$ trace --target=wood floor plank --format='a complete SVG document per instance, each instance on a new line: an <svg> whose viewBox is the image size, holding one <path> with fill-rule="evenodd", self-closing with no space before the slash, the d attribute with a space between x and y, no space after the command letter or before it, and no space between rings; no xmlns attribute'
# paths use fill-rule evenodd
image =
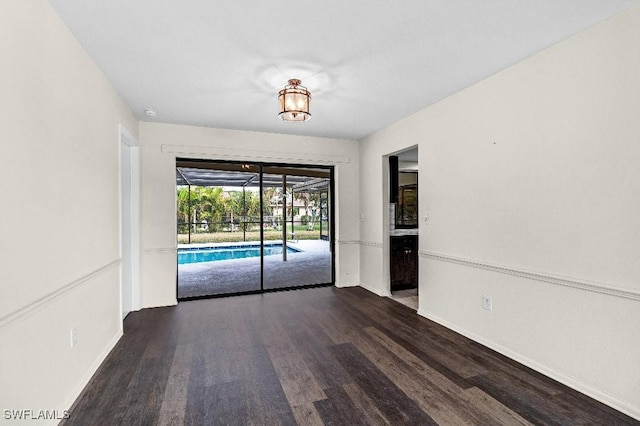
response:
<svg viewBox="0 0 640 426"><path fill-rule="evenodd" d="M294 415L283 388L280 376L261 337L264 333L266 320L261 324L256 322L257 317L255 312L243 311L234 311L232 325L238 350L234 354L236 359L228 359L227 366L235 365L238 374L243 394L234 401L238 402L240 399L248 420L245 424L279 424L283 425L296 424ZM228 404L216 407L214 411L224 410ZM216 416L210 419L213 425L217 423Z"/></svg>
<svg viewBox="0 0 640 426"><path fill-rule="evenodd" d="M487 423L487 419L469 407L462 407L462 402L459 396L461 389L434 370L428 367L410 353L400 351L383 338L382 334L373 327L367 327L367 333L354 339L353 344L423 410L440 425L467 425ZM408 359L400 358L406 356Z"/></svg>
<svg viewBox="0 0 640 426"><path fill-rule="evenodd" d="M472 349L467 352L466 356L486 366L489 371L499 371L503 374L510 376L512 380L537 389L539 393L550 397L554 395L562 393L563 389L558 386L557 382L504 356L494 352L488 352L480 345L475 342L468 341L467 345Z"/></svg>
<svg viewBox="0 0 640 426"><path fill-rule="evenodd" d="M427 339L406 321L393 315L389 315L389 309L395 308L404 314L411 309L401 306L395 306L382 308L376 307L374 308L378 315L375 315L376 320L376 327L387 331L389 335L396 336L406 341L411 341L415 342L416 347L421 348L423 352L439 363L451 371L455 370L458 376L463 378L472 377L477 375L486 373L486 368L472 359L464 356L458 351L456 351L456 343L450 340L439 339L437 335L431 335ZM364 313L370 307L355 303L352 307Z"/></svg>
<svg viewBox="0 0 640 426"><path fill-rule="evenodd" d="M455 395L460 393L462 389L455 383L426 363L417 356L374 327L368 327L363 330L366 336L370 337L376 345L387 350L393 354L410 368L413 376L424 378L436 388L448 394Z"/></svg>
<svg viewBox="0 0 640 426"><path fill-rule="evenodd" d="M296 421L298 425L319 426L325 425L322 418L315 407L313 402L300 405L292 406L292 408Z"/></svg>
<svg viewBox="0 0 640 426"><path fill-rule="evenodd" d="M368 425L389 425L391 424L384 416L377 407L369 395L354 383L348 383L342 386L346 393L354 405L358 408L361 413L364 413L360 423Z"/></svg>
<svg viewBox="0 0 640 426"><path fill-rule="evenodd" d="M427 365L436 370L452 382L461 388L467 388L471 386L456 367L455 365L448 366L444 364L437 359L445 358L445 362L449 364L445 354L451 350L445 350L432 347L429 346L430 336L426 335L415 337L407 336L393 327L386 324L384 320L380 320L374 326L379 329L389 336L401 346L424 362ZM469 373L466 370L462 373Z"/></svg>
<svg viewBox="0 0 640 426"><path fill-rule="evenodd" d="M341 386L349 381L349 376L335 357L330 348L334 344L330 337L325 334L319 327L315 327L311 320L304 315L290 313L286 313L282 322L285 327L286 332L292 342L297 342L296 349L304 360L308 368L322 389Z"/></svg>
<svg viewBox="0 0 640 426"><path fill-rule="evenodd" d="M572 389L566 388L564 391L554 395L551 399L555 406L560 406L566 415L576 419L576 425L579 421L584 424L627 424L629 418L623 414L601 403L597 403L586 396ZM578 411L574 410L578 406L584 408ZM640 420L635 424L640 426Z"/></svg>
<svg viewBox="0 0 640 426"><path fill-rule="evenodd" d="M279 378L281 384L290 405L294 406L326 399L326 395L298 351L297 347L288 336L284 328L276 318L268 316L262 332L264 344ZM302 341L299 345L303 346L307 343Z"/></svg>
<svg viewBox="0 0 640 426"><path fill-rule="evenodd" d="M193 344L178 345L173 358L173 362L163 397L158 420L158 425L180 425L185 423L184 415L186 410L187 393L190 373L190 368L193 356Z"/></svg>
<svg viewBox="0 0 640 426"><path fill-rule="evenodd" d="M338 314L332 310L328 310L320 312L313 310L307 314L312 317L319 328L336 344L340 344L349 343L351 334L360 327L354 325L351 318L353 314L347 313L342 313Z"/></svg>
<svg viewBox="0 0 640 426"><path fill-rule="evenodd" d="M161 407L175 351L177 336L171 328L170 319L164 318L159 322L161 326L155 329L154 338L150 340L133 376L124 392L124 397L120 402L118 412L123 413L122 417L116 416L115 421L124 424L139 424L139 419L145 418L155 423Z"/></svg>
<svg viewBox="0 0 640 426"><path fill-rule="evenodd" d="M552 426L570 424L570 419L565 418L560 412L554 410L547 400L537 395L516 386L513 386L507 381L502 380L498 375L488 374L472 378L471 380L478 388L514 411L527 420L535 424L542 424Z"/></svg>
<svg viewBox="0 0 640 426"><path fill-rule="evenodd" d="M401 390L371 362L351 344L342 344L332 347L338 358L350 375L353 381L367 393L371 395L372 399L379 410L392 424L412 424L433 425L437 424L429 415L422 410Z"/></svg>
<svg viewBox="0 0 640 426"><path fill-rule="evenodd" d="M527 426L533 424L528 421L493 398L484 392L477 388L474 387L462 390L461 396L464 401L475 409L484 412L488 418L492 418L492 423L505 426L520 425Z"/></svg>
<svg viewBox="0 0 640 426"><path fill-rule="evenodd" d="M251 420L256 417L256 409L253 403L247 383L238 380L221 383L213 383L206 388L206 406L204 416L200 424L236 424L240 425L247 424L251 424Z"/></svg>
<svg viewBox="0 0 640 426"><path fill-rule="evenodd" d="M255 408L254 413L249 424L295 425L296 423L291 406L288 401L277 372L272 363L266 348L260 347L255 357L253 357L249 371L250 376L245 381L251 396L249 400Z"/></svg>
<svg viewBox="0 0 640 426"><path fill-rule="evenodd" d="M360 424L363 419L363 414L347 395L341 386L336 388L331 388L326 390L327 399L314 402L314 405L319 413L325 425L347 425Z"/></svg>
<svg viewBox="0 0 640 426"><path fill-rule="evenodd" d="M70 410L71 416L62 425L238 424L269 425L351 425L452 424L553 425L582 424L605 425L639 425L637 421L419 315L407 307L359 288L326 288L185 302L173 307L147 309L129 314L124 323L124 336L105 360Z"/></svg>
<svg viewBox="0 0 640 426"><path fill-rule="evenodd" d="M206 362L205 354L203 350L196 350L193 355L191 368L190 368L184 417L185 421L185 425L201 425L204 421L206 413L206 407L208 403L205 392L206 387L205 380L207 375L205 366Z"/></svg>

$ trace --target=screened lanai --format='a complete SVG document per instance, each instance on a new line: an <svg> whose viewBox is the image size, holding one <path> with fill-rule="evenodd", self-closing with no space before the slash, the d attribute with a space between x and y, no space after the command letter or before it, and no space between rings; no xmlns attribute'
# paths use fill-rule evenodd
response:
<svg viewBox="0 0 640 426"><path fill-rule="evenodd" d="M228 163L187 160L178 160L176 164L178 264L178 298L183 299L314 285L331 284L333 280L331 185L332 170L328 168L291 165L270 165L251 163Z"/></svg>

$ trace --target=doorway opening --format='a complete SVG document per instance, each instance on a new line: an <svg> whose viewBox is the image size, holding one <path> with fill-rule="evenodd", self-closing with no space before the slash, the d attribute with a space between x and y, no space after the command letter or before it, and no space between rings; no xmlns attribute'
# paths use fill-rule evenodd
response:
<svg viewBox="0 0 640 426"><path fill-rule="evenodd" d="M231 295L334 284L333 212L333 167L282 164L226 162L184 159L177 159L176 171L178 262L177 293L179 300Z"/></svg>
<svg viewBox="0 0 640 426"><path fill-rule="evenodd" d="M391 298L412 308L418 310L418 204L418 147L410 149L397 153L389 157L389 224L390 248L389 252L390 280L389 287Z"/></svg>
<svg viewBox="0 0 640 426"><path fill-rule="evenodd" d="M139 144L135 137L122 126L120 126L120 184L119 188L120 196L120 254L121 260L120 281L120 298L121 318L124 319L132 311L136 311L140 309L140 216L140 161Z"/></svg>

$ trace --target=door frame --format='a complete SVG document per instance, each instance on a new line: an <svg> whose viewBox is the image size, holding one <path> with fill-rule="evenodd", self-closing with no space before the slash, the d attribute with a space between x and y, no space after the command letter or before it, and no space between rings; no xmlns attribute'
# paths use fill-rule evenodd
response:
<svg viewBox="0 0 640 426"><path fill-rule="evenodd" d="M135 136L120 124L119 129L119 234L120 238L119 253L121 261L120 272L120 324L129 312L141 309L140 257L141 237L141 194L140 145ZM130 302L129 306L124 306L125 300L124 295L128 293ZM129 207L125 213L124 208L126 201L125 196L128 200ZM125 153L127 161L123 161Z"/></svg>
<svg viewBox="0 0 640 426"><path fill-rule="evenodd" d="M184 301L243 295L250 294L257 294L298 289L330 286L335 285L336 272L335 241L335 165L329 165L270 162L251 160L244 161L238 160L203 159L184 157L176 157L174 162L185 162L242 165L247 164L259 167L260 195L260 219L261 223L260 230L261 253L260 260L260 290L255 290L221 294L197 296L180 298L178 295L178 275L176 272L176 298L178 302ZM328 170L330 175L329 190L329 246L331 262L331 282L327 283L310 284L300 286L265 289L263 281L264 269L264 230L262 224L264 220L263 179L264 169L269 167L298 168L302 169L306 168L323 169ZM176 251L176 266L178 261ZM211 170L216 170L213 166ZM177 225L177 215L175 218Z"/></svg>

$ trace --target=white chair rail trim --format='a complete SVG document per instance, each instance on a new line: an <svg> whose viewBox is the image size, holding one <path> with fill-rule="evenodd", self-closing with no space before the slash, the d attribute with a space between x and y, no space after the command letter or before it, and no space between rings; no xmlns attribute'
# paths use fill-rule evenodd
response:
<svg viewBox="0 0 640 426"><path fill-rule="evenodd" d="M557 285L579 289L633 300L640 301L640 292L634 289L616 287L605 284L584 281L573 278L561 277L549 274L529 271L503 266L496 265L478 260L471 260L444 254L419 250L419 256L428 259L470 267L518 277Z"/></svg>
<svg viewBox="0 0 640 426"><path fill-rule="evenodd" d="M3 327L16 320L28 314L38 308L51 302L65 294L103 274L111 269L120 265L122 259L118 258L99 268L55 290L17 310L1 318L0 319L0 327Z"/></svg>

